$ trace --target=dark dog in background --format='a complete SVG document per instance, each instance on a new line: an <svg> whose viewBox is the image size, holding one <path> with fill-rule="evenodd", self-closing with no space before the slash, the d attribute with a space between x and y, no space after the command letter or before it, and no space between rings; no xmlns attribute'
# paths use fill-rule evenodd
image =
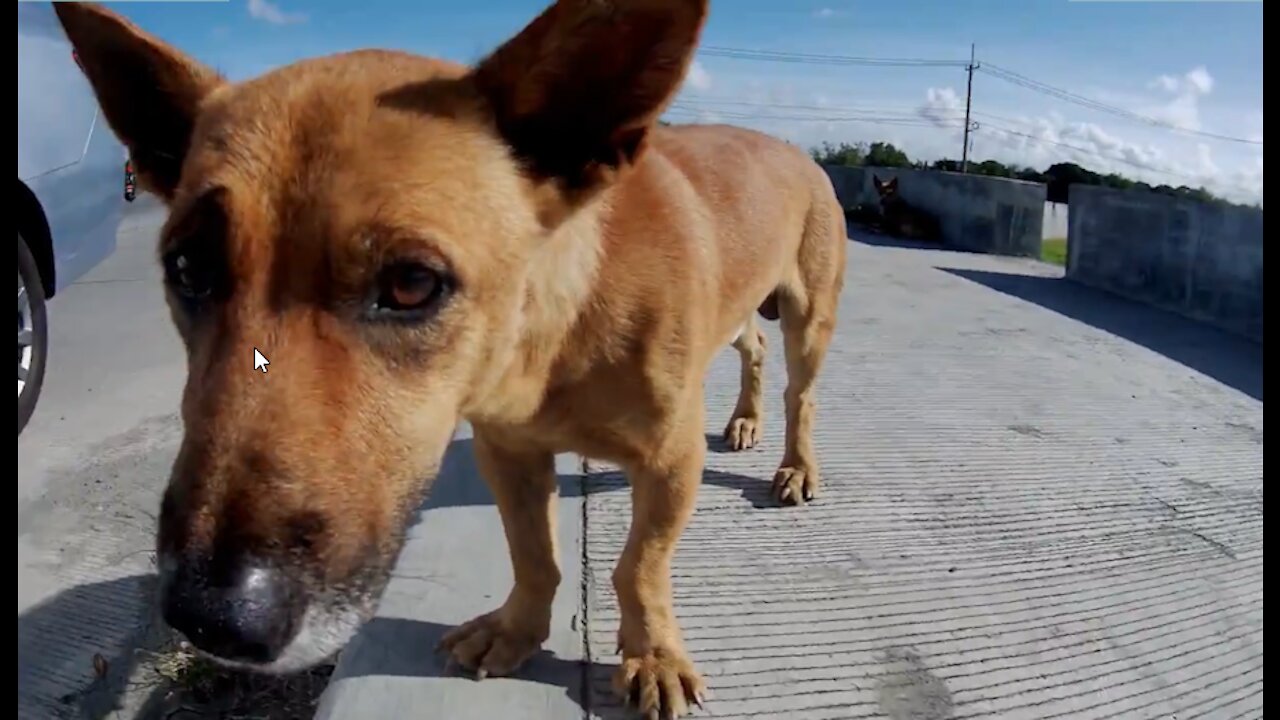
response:
<svg viewBox="0 0 1280 720"><path fill-rule="evenodd" d="M881 210L880 227L883 232L900 238L933 242L940 242L942 238L940 223L934 215L907 202L900 194L896 177L883 181L877 176L873 176L873 184L879 196Z"/></svg>

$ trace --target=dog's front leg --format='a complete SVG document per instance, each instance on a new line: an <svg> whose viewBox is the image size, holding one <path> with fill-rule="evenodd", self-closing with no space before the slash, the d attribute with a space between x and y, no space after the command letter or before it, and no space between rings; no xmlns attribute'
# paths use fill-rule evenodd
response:
<svg viewBox="0 0 1280 720"><path fill-rule="evenodd" d="M537 651L549 635L552 603L561 578L555 539L555 508L557 489L553 454L534 451L514 451L496 444L477 429L474 446L478 466L493 494L502 520L514 573L514 585L505 603L498 609L474 619L446 634L440 644L458 664L475 671L478 678L509 674Z"/></svg>
<svg viewBox="0 0 1280 720"><path fill-rule="evenodd" d="M613 679L615 691L648 718L678 717L688 712L690 704L701 704L705 688L703 681L684 651L680 630L674 613L671 586L671 561L679 538L694 509L705 456L705 439L700 433L702 416L688 426L699 431L681 439L675 452L663 452L639 466L628 468L633 502L632 524L628 540L612 577L622 615L617 639L623 660Z"/></svg>

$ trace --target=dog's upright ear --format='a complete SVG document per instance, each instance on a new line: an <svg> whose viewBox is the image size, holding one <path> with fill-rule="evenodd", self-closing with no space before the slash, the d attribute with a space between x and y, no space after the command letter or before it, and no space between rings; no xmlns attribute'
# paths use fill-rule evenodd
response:
<svg viewBox="0 0 1280 720"><path fill-rule="evenodd" d="M873 185L877 192L883 192L884 187L884 183L877 175L873 174Z"/></svg>
<svg viewBox="0 0 1280 720"><path fill-rule="evenodd" d="M572 205L606 184L619 170L634 162L643 148L647 134L682 83L693 56L708 9L708 0L558 0L523 30L478 65L473 77L490 106L499 131L533 178L553 182L568 205Z"/></svg>
<svg viewBox="0 0 1280 720"><path fill-rule="evenodd" d="M108 124L130 152L140 184L169 201L178 182L201 99L223 82L216 73L165 43L149 35L118 14L95 4L76 2L57 2L55 10L98 100Z"/></svg>

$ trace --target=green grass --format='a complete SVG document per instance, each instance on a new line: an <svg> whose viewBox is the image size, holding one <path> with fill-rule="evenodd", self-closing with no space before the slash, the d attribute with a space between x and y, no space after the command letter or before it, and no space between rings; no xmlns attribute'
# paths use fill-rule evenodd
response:
<svg viewBox="0 0 1280 720"><path fill-rule="evenodd" d="M1066 238L1047 238L1042 241L1041 254L1041 260L1050 263L1065 266L1067 254L1067 242Z"/></svg>

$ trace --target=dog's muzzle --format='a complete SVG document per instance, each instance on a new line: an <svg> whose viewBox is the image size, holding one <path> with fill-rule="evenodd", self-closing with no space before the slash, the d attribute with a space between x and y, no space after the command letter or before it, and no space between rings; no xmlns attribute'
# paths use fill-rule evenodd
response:
<svg viewBox="0 0 1280 720"><path fill-rule="evenodd" d="M173 563L162 569L160 588L162 613L166 622L184 635L198 649L216 658L236 663L267 665L275 661L294 638L305 606L299 584L281 571L248 557L219 563L196 559Z"/></svg>

